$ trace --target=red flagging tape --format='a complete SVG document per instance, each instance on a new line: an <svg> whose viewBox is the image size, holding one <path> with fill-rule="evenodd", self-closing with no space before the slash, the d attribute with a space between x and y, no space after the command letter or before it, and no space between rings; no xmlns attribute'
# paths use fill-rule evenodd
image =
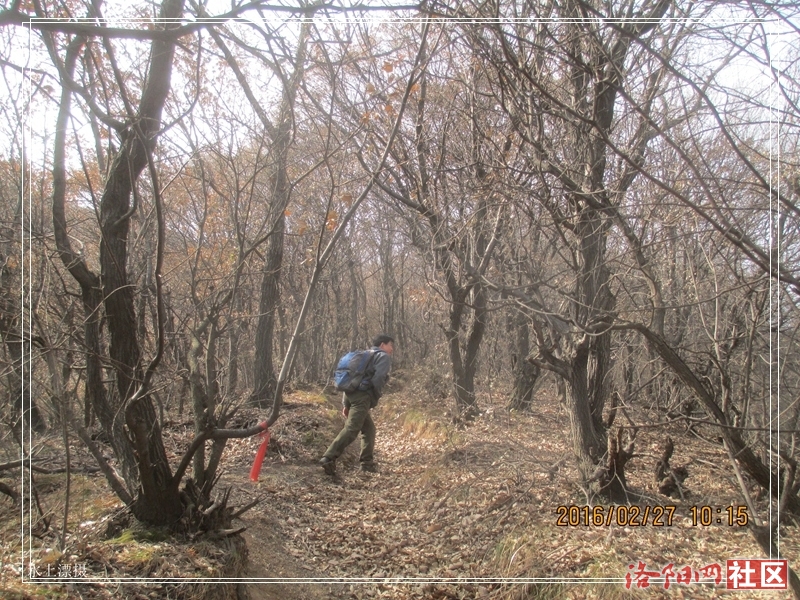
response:
<svg viewBox="0 0 800 600"><path fill-rule="evenodd" d="M270 434L265 421L261 425L264 430L259 436L263 440L257 452L250 474L250 480L254 481L258 481L260 470L267 451L270 438Z"/></svg>

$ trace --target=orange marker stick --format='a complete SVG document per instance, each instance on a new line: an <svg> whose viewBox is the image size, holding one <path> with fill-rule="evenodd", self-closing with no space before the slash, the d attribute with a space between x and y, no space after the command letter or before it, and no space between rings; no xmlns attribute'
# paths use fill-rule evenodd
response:
<svg viewBox="0 0 800 600"><path fill-rule="evenodd" d="M270 437L270 433L265 422L261 424L264 429L260 436L263 440L257 452L250 474L250 478L253 482L258 481L260 470L268 448Z"/></svg>

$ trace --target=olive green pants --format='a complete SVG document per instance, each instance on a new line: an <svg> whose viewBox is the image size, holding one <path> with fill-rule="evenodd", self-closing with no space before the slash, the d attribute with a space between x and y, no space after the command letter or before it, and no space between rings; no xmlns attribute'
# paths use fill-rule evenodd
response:
<svg viewBox="0 0 800 600"><path fill-rule="evenodd" d="M373 460L376 432L376 428L371 416L370 411L372 396L370 392L355 392L346 396L346 400L350 405L349 413L344 427L325 452L324 456L332 460L337 459L352 442L361 434L361 446L360 463L372 464Z"/></svg>

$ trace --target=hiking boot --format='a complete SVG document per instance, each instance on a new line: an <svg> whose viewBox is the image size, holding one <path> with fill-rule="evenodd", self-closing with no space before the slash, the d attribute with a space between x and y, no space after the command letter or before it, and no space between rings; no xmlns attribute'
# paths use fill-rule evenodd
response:
<svg viewBox="0 0 800 600"><path fill-rule="evenodd" d="M374 463L370 463L364 462L366 463L361 463L360 468L362 472L366 472L375 473L377 472L377 469Z"/></svg>
<svg viewBox="0 0 800 600"><path fill-rule="evenodd" d="M335 476L335 460L327 457L323 457L319 462L319 463L323 468L326 474L330 476Z"/></svg>

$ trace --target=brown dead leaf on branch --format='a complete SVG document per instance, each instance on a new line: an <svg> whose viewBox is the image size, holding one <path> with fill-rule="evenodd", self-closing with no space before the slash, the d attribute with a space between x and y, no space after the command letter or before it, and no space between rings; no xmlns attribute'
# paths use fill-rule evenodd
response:
<svg viewBox="0 0 800 600"><path fill-rule="evenodd" d="M326 216L326 221L325 226L328 231L334 231L338 225L339 215L334 211L329 211Z"/></svg>

